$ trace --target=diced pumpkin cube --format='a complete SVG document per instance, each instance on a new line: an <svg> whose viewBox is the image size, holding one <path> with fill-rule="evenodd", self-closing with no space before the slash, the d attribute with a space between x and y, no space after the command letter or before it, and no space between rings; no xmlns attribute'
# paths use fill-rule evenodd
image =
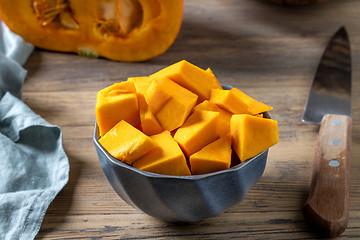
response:
<svg viewBox="0 0 360 240"><path fill-rule="evenodd" d="M212 89L219 89L223 90L223 88L214 74L210 68L206 69L206 72L210 73L213 77L213 80Z"/></svg>
<svg viewBox="0 0 360 240"><path fill-rule="evenodd" d="M97 93L96 108L96 115L97 123L99 128L100 136L104 136L104 134L117 124L119 121L124 120L134 126L140 124L138 104L136 90L134 84L131 82L125 81L127 82L116 83L106 88L101 90Z"/></svg>
<svg viewBox="0 0 360 240"><path fill-rule="evenodd" d="M255 115L256 114L261 113L272 110L273 108L255 99L236 88L233 88L229 91L232 91L248 105L247 113L251 115Z"/></svg>
<svg viewBox="0 0 360 240"><path fill-rule="evenodd" d="M172 92L164 87L164 82L171 82L171 80L167 80L164 78L160 79L153 79L148 89L144 95L146 101L150 110L153 114L156 114L163 106L172 96ZM174 86L172 86L173 90L178 90L176 89L181 87Z"/></svg>
<svg viewBox="0 0 360 240"><path fill-rule="evenodd" d="M140 119L141 123L142 130L145 134L150 136L151 135L157 134L162 132L163 130L161 126L156 118L153 113L149 109L144 97L142 96L138 98L139 104Z"/></svg>
<svg viewBox="0 0 360 240"><path fill-rule="evenodd" d="M227 169L230 167L231 163L232 148L231 147L231 136L229 132L228 134L218 139L204 147L199 151L191 155L189 159L190 164L191 168L191 172L193 175L209 173Z"/></svg>
<svg viewBox="0 0 360 240"><path fill-rule="evenodd" d="M191 175L186 159L184 155L176 141L174 140L169 131L165 131L159 134L151 136L151 137L157 144L159 146L153 149L137 160L133 164L134 167L141 170L160 174L171 175L183 176L187 175Z"/></svg>
<svg viewBox="0 0 360 240"><path fill-rule="evenodd" d="M240 114L247 113L248 106L247 105L241 98L234 93L234 91L228 90L212 89L209 101L225 109L234 114Z"/></svg>
<svg viewBox="0 0 360 240"><path fill-rule="evenodd" d="M166 130L171 131L181 126L185 121L189 115L192 109L195 105L197 101L197 95L188 90L176 83L165 77L155 78L154 79L148 91L146 92L145 97L147 103L152 111L151 107L157 100L157 93L164 96L168 95L170 96L155 113L153 113L163 129Z"/></svg>
<svg viewBox="0 0 360 240"><path fill-rule="evenodd" d="M206 111L200 110L192 113L182 126L175 132L174 138L179 144L181 148L187 157L198 151L207 145L215 140L219 137L217 130L219 114L218 112Z"/></svg>
<svg viewBox="0 0 360 240"><path fill-rule="evenodd" d="M204 100L209 99L211 89L214 81L213 76L209 73L198 67L190 63L185 60L181 60L183 61L178 62L163 69L151 75L151 77L166 77L177 83L187 89L198 95L198 104Z"/></svg>
<svg viewBox="0 0 360 240"><path fill-rule="evenodd" d="M218 133L220 137L221 137L229 133L230 131L230 120L232 115L233 114L228 111L220 107L215 104L210 102L207 100L206 100L201 103L195 106L194 108L195 112L197 110L203 110L219 112L218 127Z"/></svg>
<svg viewBox="0 0 360 240"><path fill-rule="evenodd" d="M152 82L152 79L150 77L146 76L141 76L143 77L130 77L126 80L129 82L133 82L135 88L137 93L141 95L144 95L148 89Z"/></svg>
<svg viewBox="0 0 360 240"><path fill-rule="evenodd" d="M102 137L99 140L100 144L114 157L127 164L132 164L136 160L145 154L149 151L157 146L156 142L136 128L125 121L122 120L117 124Z"/></svg>
<svg viewBox="0 0 360 240"><path fill-rule="evenodd" d="M152 135L157 134L162 132L163 130L160 125L153 113L151 112L147 103L144 96L152 82L152 78L146 76L142 77L134 77L128 78L128 81L133 81L137 92L138 102L139 107L140 119L142 130L146 135Z"/></svg>
<svg viewBox="0 0 360 240"><path fill-rule="evenodd" d="M232 145L238 156L241 162L243 162L248 159L255 156L265 150L274 145L279 141L278 136L278 125L277 121L271 119L263 118L258 117L246 114L234 114L231 119L230 131L232 136Z"/></svg>
<svg viewBox="0 0 360 240"><path fill-rule="evenodd" d="M254 99L256 101L251 101L253 102L249 103L248 113L253 115L261 113L272 110L274 108L272 107L267 105Z"/></svg>

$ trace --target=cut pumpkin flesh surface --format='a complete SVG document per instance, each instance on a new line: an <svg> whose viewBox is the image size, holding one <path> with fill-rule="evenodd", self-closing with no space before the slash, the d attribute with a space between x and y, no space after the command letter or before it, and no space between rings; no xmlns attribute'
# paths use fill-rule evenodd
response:
<svg viewBox="0 0 360 240"><path fill-rule="evenodd" d="M263 118L246 114L234 114L231 119L230 130L232 138L233 143L233 147L237 154L241 162L253 157L265 150L274 145L279 141L278 136L278 125L277 121L270 119Z"/></svg>
<svg viewBox="0 0 360 240"><path fill-rule="evenodd" d="M99 141L106 150L114 157L127 164L131 164L149 151L157 146L156 142L148 136L143 133L122 119L118 124L117 124L102 137L101 137Z"/></svg>
<svg viewBox="0 0 360 240"><path fill-rule="evenodd" d="M210 73L213 77L212 89L219 89L223 90L223 88L218 80L210 68L208 68L207 67L206 72Z"/></svg>
<svg viewBox="0 0 360 240"><path fill-rule="evenodd" d="M207 72L192 64L184 60L180 61L167 67L151 75L153 77L166 77L177 83L187 89L198 95L198 103L203 101L209 99L210 94L214 81L214 77L211 73Z"/></svg>
<svg viewBox="0 0 360 240"><path fill-rule="evenodd" d="M0 17L12 31L23 37L24 40L31 43L37 47L49 50L64 52L76 52L80 54L93 57L102 56L111 60L132 62L146 60L164 53L173 43L181 27L183 8L183 0L74 0L36 0L24 1L2 0L0 4Z"/></svg>
<svg viewBox="0 0 360 240"><path fill-rule="evenodd" d="M222 137L207 145L197 152L191 155L189 159L192 174L196 175L210 173L222 170L228 169L231 164L231 156L232 152L231 143L231 136L228 132L228 134Z"/></svg>
<svg viewBox="0 0 360 240"><path fill-rule="evenodd" d="M212 88L210 97L209 102L213 103L225 109L234 114L238 114L247 113L248 106L244 101L241 96L237 95L236 92L232 91L232 89L230 90L213 89Z"/></svg>
<svg viewBox="0 0 360 240"><path fill-rule="evenodd" d="M147 153L134 162L133 165L136 168L146 171L161 174L182 176L191 175L186 159L184 155L176 141L174 140L169 131L165 131L159 134L150 137L156 142L158 146Z"/></svg>
<svg viewBox="0 0 360 240"><path fill-rule="evenodd" d="M205 146L215 140L219 137L217 130L218 121L219 113L210 111L198 110L200 111L194 111L180 128L175 132L174 138L178 143L186 156L189 157L194 153L198 151Z"/></svg>
<svg viewBox="0 0 360 240"><path fill-rule="evenodd" d="M138 100L135 87L133 82L127 81L126 82L116 83L98 92L97 96L96 105L96 113L97 123L99 127L100 136L102 136L120 121L124 120L131 124L135 126L140 124L139 112L138 105Z"/></svg>
<svg viewBox="0 0 360 240"><path fill-rule="evenodd" d="M278 125L277 121L264 117L264 112L273 108L260 102L237 89L225 90L219 87L210 69L204 71L185 62L181 61L171 66L152 75L140 77L130 77L126 82L118 83L99 91L96 106L96 116L101 135L100 142L111 155L141 170L168 175L187 175L204 174L225 169L250 159L278 142ZM204 83L207 87L209 95L207 99L199 102L200 93L186 88L184 81L190 81L182 71L194 71L201 75L210 76L209 81ZM124 111L128 114L132 112L130 120L125 119ZM181 76L181 81L172 80L173 76ZM106 132L106 129L115 124L115 126Z"/></svg>
<svg viewBox="0 0 360 240"><path fill-rule="evenodd" d="M265 104L259 101L244 93L240 90L236 88L233 88L229 91L231 91L239 98L248 106L247 113L251 115L254 115L259 114L264 112L269 111L273 109L272 107Z"/></svg>
<svg viewBox="0 0 360 240"><path fill-rule="evenodd" d="M139 109L141 127L143 132L148 135L152 135L160 133L163 131L161 126L156 118L152 112L151 112L149 107L145 99L145 94L147 91L152 82L152 78L146 76L144 77L134 77L128 78L128 81L132 81L134 84L137 92Z"/></svg>
<svg viewBox="0 0 360 240"><path fill-rule="evenodd" d="M195 106L194 108L195 112L197 110L203 110L219 112L218 126L217 129L219 136L221 137L229 133L230 131L230 120L232 115L233 114L228 111L220 107L215 104L210 102L207 100L206 100L201 103Z"/></svg>
<svg viewBox="0 0 360 240"><path fill-rule="evenodd" d="M181 126L185 121L189 115L191 111L197 102L198 96L187 89L183 87L169 79L165 77L161 77L157 78L154 78L150 86L145 95L145 99L149 107L150 111L154 114L156 118L159 122L163 130L171 131Z"/></svg>

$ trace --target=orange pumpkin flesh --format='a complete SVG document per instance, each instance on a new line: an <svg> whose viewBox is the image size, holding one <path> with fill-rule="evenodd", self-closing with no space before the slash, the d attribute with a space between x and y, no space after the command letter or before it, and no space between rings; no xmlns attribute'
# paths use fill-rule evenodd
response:
<svg viewBox="0 0 360 240"><path fill-rule="evenodd" d="M203 174L225 169L245 161L272 146L278 142L278 124L275 120L263 118L263 113L252 115L260 109L269 110L273 108L250 97L236 88L229 90L218 89L217 84L213 84L215 76L210 77L205 74L203 78L194 78L194 76L202 75L205 71L199 68L191 68L192 74L188 74L188 68L178 68L179 64L185 64L183 60L157 72L165 75L153 74L149 76L137 77L132 77L121 83L116 83L104 89L99 91L96 106L96 117L101 136L99 141L110 154L121 160L131 161L133 167L143 170L162 174L177 175L189 175L191 170L191 174ZM166 76L172 77L177 76L183 77L181 84L197 82L214 88L208 88L209 95L205 101L195 105L199 97L189 89L195 84L188 84L188 88L182 86ZM118 131L120 129L114 121L122 121L128 124L128 131ZM135 90L137 94L139 107L130 104L128 99L133 97ZM132 115L135 123L127 123L123 111ZM112 126L116 124L108 133L101 134L101 126ZM145 135L156 142L157 146L150 150L147 146L152 146ZM221 106L232 109L234 113L224 110ZM142 112L142 101L146 109ZM252 112L246 111L253 105ZM231 156L238 155L237 161ZM148 118L143 122L145 114ZM137 127L140 121L142 127ZM184 164L184 158L189 165ZM171 126L175 122L177 126ZM145 133L145 124L147 129ZM141 154L143 155L135 160Z"/></svg>
<svg viewBox="0 0 360 240"><path fill-rule="evenodd" d="M131 62L148 60L165 52L173 43L181 27L183 8L183 0L16 0L1 0L0 5L0 17L12 31L23 37L25 41L29 42L37 47L49 50L63 52L76 52L82 55L94 57L101 56L113 60Z"/></svg>

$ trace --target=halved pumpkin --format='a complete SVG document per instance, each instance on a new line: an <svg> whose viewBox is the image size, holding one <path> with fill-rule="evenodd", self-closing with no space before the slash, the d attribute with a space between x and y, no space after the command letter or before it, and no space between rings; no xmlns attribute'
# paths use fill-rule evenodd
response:
<svg viewBox="0 0 360 240"><path fill-rule="evenodd" d="M37 47L49 50L63 52L76 52L82 55L94 57L101 56L113 60L131 62L148 60L165 52L172 44L177 36L181 26L183 9L183 0L0 0L0 17L12 31L23 37L25 41L29 42Z"/></svg>

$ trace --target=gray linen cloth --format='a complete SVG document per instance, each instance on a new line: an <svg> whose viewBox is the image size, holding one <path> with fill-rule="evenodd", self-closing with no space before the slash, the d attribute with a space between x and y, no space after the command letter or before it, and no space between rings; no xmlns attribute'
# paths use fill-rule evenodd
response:
<svg viewBox="0 0 360 240"><path fill-rule="evenodd" d="M34 47L9 30L4 23L0 21L0 240L34 239L40 228L48 207L55 197L68 181L69 175L69 162L62 145L62 133L60 128L50 124L32 111L27 105L22 102L22 87L27 72L21 65L26 62Z"/></svg>

